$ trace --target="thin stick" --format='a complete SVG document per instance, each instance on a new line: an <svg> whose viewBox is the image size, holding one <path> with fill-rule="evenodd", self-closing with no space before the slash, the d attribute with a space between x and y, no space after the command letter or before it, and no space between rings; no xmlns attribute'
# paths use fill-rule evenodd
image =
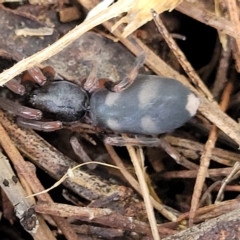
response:
<svg viewBox="0 0 240 240"><path fill-rule="evenodd" d="M240 35L240 26L239 13L239 9L237 5L236 0L227 0L228 10L231 22L233 23L233 26L235 26L235 30L238 36ZM235 37L237 48L238 54L234 55L236 56L239 56L240 52L240 39L239 37ZM237 69L239 73L240 70L240 61L239 57L235 57Z"/></svg>
<svg viewBox="0 0 240 240"><path fill-rule="evenodd" d="M203 187L206 177L208 174L208 168L210 164L211 155L217 139L218 134L218 130L216 126L214 125L211 130L207 141L205 147L205 151L202 155L200 162L200 165L194 188L194 190L191 203L191 207L189 215L189 225L192 226L194 217L195 217L196 211L198 207L199 202ZM230 81L225 88L223 93L222 96L222 102L221 100L220 106L223 111L226 111L229 101L231 93L233 88L233 85Z"/></svg>
<svg viewBox="0 0 240 240"><path fill-rule="evenodd" d="M116 153L114 149L111 145L105 144L105 146L108 152L112 159L123 175L130 185L141 195L142 195L142 193L139 184L136 180L127 170L121 160ZM166 209L163 205L158 202L153 198L150 195L152 203L156 210L160 213L166 218L170 221L175 222L177 218L176 217L173 213Z"/></svg>
<svg viewBox="0 0 240 240"><path fill-rule="evenodd" d="M68 240L80 240L80 239L77 234L72 227L69 222L65 219L61 217L57 216L51 216L52 219L56 224L66 238ZM27 166L28 170L32 171L31 172L29 176L29 174L27 175L29 180L31 180L31 186L33 190L33 192L39 192L44 191L44 188L41 183L37 177L36 172L36 166L29 162L26 166ZM39 201L43 202L54 203L51 197L48 193L43 193L45 194L39 194L37 197ZM20 172L24 172L24 169L20 169L23 170ZM28 198L27 196L26 199Z"/></svg>
<svg viewBox="0 0 240 240"><path fill-rule="evenodd" d="M126 145L126 147L128 151L138 179L140 185L141 191L142 189L142 194L146 208L147 213L154 240L160 240L160 237L158 232L156 219L154 213L152 203L151 203L149 191L145 180L143 172L136 154L135 150L132 146ZM127 137L124 133L123 136L123 137Z"/></svg>
<svg viewBox="0 0 240 240"><path fill-rule="evenodd" d="M223 196L223 192L227 184L232 180L237 177L238 177L240 168L240 162L238 162L240 161L236 162L231 170L231 171L227 177L222 181L222 184L219 190L218 194L216 198L215 203L219 203L222 200Z"/></svg>
<svg viewBox="0 0 240 240"><path fill-rule="evenodd" d="M216 79L215 80L214 85L212 89L212 93L215 98L215 99L219 99L220 94L225 85L227 81L227 75L229 67L229 62L231 54L231 50L229 42L229 37L227 37L227 48L225 49L222 48L222 51L219 63L219 65L217 69Z"/></svg>

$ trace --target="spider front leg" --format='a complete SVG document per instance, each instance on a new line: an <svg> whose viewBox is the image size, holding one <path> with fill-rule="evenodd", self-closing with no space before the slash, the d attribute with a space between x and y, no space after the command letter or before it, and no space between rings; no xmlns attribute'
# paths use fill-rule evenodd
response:
<svg viewBox="0 0 240 240"><path fill-rule="evenodd" d="M20 83L17 79L13 79L9 81L5 84L3 85L13 92L19 95L23 96L26 92L26 91L25 87L21 84Z"/></svg>
<svg viewBox="0 0 240 240"><path fill-rule="evenodd" d="M7 67L11 67L14 63L20 61L27 57L22 53L17 51L10 48L6 48L6 46L3 47L0 47L0 57L4 58L7 62L9 61L10 62ZM30 75L33 80L41 86L45 84L46 82L46 78L42 72L39 67L34 67L28 70L27 71L29 75ZM3 85L5 86L15 93L21 95L25 94L25 90L24 86L19 83L16 79L13 79Z"/></svg>
<svg viewBox="0 0 240 240"><path fill-rule="evenodd" d="M34 67L30 69L29 68L28 72L35 82L39 84L41 86L43 86L46 82L47 81L45 76L43 74L41 70L37 67Z"/></svg>
<svg viewBox="0 0 240 240"><path fill-rule="evenodd" d="M134 81L136 78L138 74L139 70L143 65L145 61L145 57L146 57L144 52L143 52L136 58L135 63L133 68L130 72L125 78L115 83L110 81L108 81L105 83L105 87L110 91L115 92L120 92L124 90L130 86L131 86Z"/></svg>
<svg viewBox="0 0 240 240"><path fill-rule="evenodd" d="M17 94L22 96L26 93L26 89L25 88L20 82L20 81L14 78L3 85L13 92ZM31 78L31 80L37 83L41 86L45 84L46 82L46 78L43 74L39 68L35 67L30 69L27 72L30 77L28 80ZM26 75L25 73L24 76Z"/></svg>
<svg viewBox="0 0 240 240"><path fill-rule="evenodd" d="M93 92L97 89L99 88L99 84L97 76L98 64L96 61L93 61L92 64L92 68L87 78L85 83L84 84L84 89L89 92Z"/></svg>
<svg viewBox="0 0 240 240"><path fill-rule="evenodd" d="M112 81L108 79L98 79L97 76L97 62L95 62L94 60L92 69L84 85L84 89L91 93L92 92L96 91L98 89L106 88L110 91L115 92L120 92L124 90L130 86L133 83L137 76L140 68L142 67L145 61L145 54L143 51L137 58L136 60L133 68L127 76L123 79L119 81L115 82Z"/></svg>

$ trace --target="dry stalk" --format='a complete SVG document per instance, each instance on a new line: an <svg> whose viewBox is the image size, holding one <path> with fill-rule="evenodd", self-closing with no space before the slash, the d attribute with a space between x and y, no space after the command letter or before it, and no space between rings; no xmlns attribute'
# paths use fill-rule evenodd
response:
<svg viewBox="0 0 240 240"><path fill-rule="evenodd" d="M227 73L229 65L230 55L231 57L231 52L229 37L227 37L227 45L226 49L222 48L222 51L216 76L216 80L212 89L212 93L215 99L218 99L222 90L224 87L227 81Z"/></svg>
<svg viewBox="0 0 240 240"><path fill-rule="evenodd" d="M235 29L236 35L239 36L240 34L240 26L239 13L239 9L237 5L236 0L226 0L228 8L228 10L231 22ZM239 37L235 37L235 39L237 47L237 54L234 54L234 51L233 53L235 56L236 64L238 72L240 71L240 60L239 56L240 52L240 39Z"/></svg>
<svg viewBox="0 0 240 240"><path fill-rule="evenodd" d="M178 151L188 158L193 159L191 160L199 159L199 154L203 154L204 149L204 145L198 142L193 141L188 139L185 139L177 137L170 136L166 136L165 139L168 142L176 148L178 149ZM212 152L211 160L212 158L212 160L224 165L233 167L232 166L240 159L240 154L221 149L222 148L214 148Z"/></svg>
<svg viewBox="0 0 240 240"><path fill-rule="evenodd" d="M124 165L121 160L116 153L113 147L110 145L105 144L105 146L109 154L117 167L119 167L119 169L125 178L132 187L141 195L142 195L141 190L139 184L133 176L129 173ZM165 217L170 221L171 221L175 222L177 218L176 217L174 214L169 211L160 203L151 197L151 200L154 207L157 210Z"/></svg>
<svg viewBox="0 0 240 240"><path fill-rule="evenodd" d="M160 237L158 232L156 219L154 213L152 204L150 198L150 196L147 184L145 180L143 170L140 165L140 159L138 159L135 149L131 146L130 145L126 145L126 147L130 156L132 164L133 164L139 183L144 201L148 217L154 240L160 240ZM124 133L123 136L124 138L127 137Z"/></svg>
<svg viewBox="0 0 240 240"><path fill-rule="evenodd" d="M210 216L210 214L212 218L215 217L219 216L225 213L229 212L238 208L240 204L238 199L232 199L234 200L230 200L222 202L218 204L213 204L199 208L196 212L196 217L194 220L194 222L198 222L205 221L206 219L206 215ZM189 218L189 212L187 212L182 214L181 214L178 219L178 221L181 221ZM205 215L205 219L204 217Z"/></svg>
<svg viewBox="0 0 240 240"><path fill-rule="evenodd" d="M38 203L36 206L36 211L40 213L53 215L67 218L76 219L86 222L95 223L114 228L122 229L126 231L132 231L146 235L150 236L151 232L149 227L147 223L136 220L130 217L123 216L115 213L109 209L103 208L98 208L78 207L65 204L47 203Z"/></svg>
<svg viewBox="0 0 240 240"><path fill-rule="evenodd" d="M217 139L218 134L218 130L216 126L213 126L211 130L207 141L205 147L205 151L202 155L200 162L200 165L194 188L194 190L191 203L191 207L189 217L189 225L192 226L194 217L195 217L196 210L198 207L200 197L202 193L203 186L205 181L205 179L208 175L208 168L209 166L212 153L214 147ZM225 88L223 93L222 95L222 99L220 105L222 111L226 111L229 101L233 86L232 82L229 82Z"/></svg>

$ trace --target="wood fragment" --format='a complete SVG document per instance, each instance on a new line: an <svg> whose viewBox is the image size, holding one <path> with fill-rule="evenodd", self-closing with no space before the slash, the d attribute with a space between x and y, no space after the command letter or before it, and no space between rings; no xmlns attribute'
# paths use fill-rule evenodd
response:
<svg viewBox="0 0 240 240"><path fill-rule="evenodd" d="M189 217L189 225L192 226L194 217L195 217L196 210L198 207L200 197L202 193L203 186L206 178L208 174L208 169L210 162L212 151L215 145L217 138L217 134L218 130L216 126L213 126L211 130L207 141L205 147L205 151L202 156L200 161L200 165L194 188L194 190L191 203L191 207ZM222 99L220 105L222 111L226 111L229 101L231 93L233 89L233 85L230 81L225 88L223 93L222 95Z"/></svg>
<svg viewBox="0 0 240 240"><path fill-rule="evenodd" d="M229 12L230 19L235 29L236 33L236 35L240 36L240 26L239 13L239 9L237 5L236 0L226 0L228 8L228 12ZM237 56L239 57L235 57L236 63L236 68L239 73L240 71L240 60L239 56L240 52L240 38L238 37L236 38L235 39L237 47L238 54Z"/></svg>
<svg viewBox="0 0 240 240"><path fill-rule="evenodd" d="M152 201L151 203L149 191L144 177L143 168L142 169L140 165L140 161L138 158L135 150L132 146L128 145L126 147L130 156L131 160L135 170L135 172L137 176L141 190L145 205L152 233L154 240L160 240L160 237L157 228L157 224L155 216L153 210ZM123 134L123 137L127 137L126 134Z"/></svg>
<svg viewBox="0 0 240 240"><path fill-rule="evenodd" d="M238 239L240 235L240 210L239 205L236 209L220 216L221 217L214 218L207 221L198 225L192 227L188 229L171 236L163 239L164 240L181 240L192 239L196 240L217 239Z"/></svg>
<svg viewBox="0 0 240 240"><path fill-rule="evenodd" d="M116 166L118 166L120 170L123 175L128 181L131 186L140 194L141 194L141 190L139 185L135 178L129 173L124 165L121 160L116 153L113 147L109 145L105 144L105 146L109 154L114 162ZM169 211L160 203L159 203L151 197L151 200L154 207L157 210L165 217L169 220L174 222L177 218L176 217L173 213Z"/></svg>
<svg viewBox="0 0 240 240"><path fill-rule="evenodd" d="M35 208L36 212L47 214L64 217L72 218L81 220L81 221L101 224L102 226L106 226L114 228L118 228L139 233L150 236L151 232L149 227L146 223L133 219L130 217L126 217L115 213L109 209L103 208L105 209L96 208L78 207L65 204L47 203L38 203Z"/></svg>
<svg viewBox="0 0 240 240"><path fill-rule="evenodd" d="M44 27L42 28L36 28L38 29L28 28L16 29L15 32L16 35L19 36L47 36L52 35L54 30L53 28Z"/></svg>
<svg viewBox="0 0 240 240"><path fill-rule="evenodd" d="M60 10L59 13L60 21L64 23L70 22L76 20L80 19L81 17L81 13L77 7L73 6L71 7L67 7Z"/></svg>

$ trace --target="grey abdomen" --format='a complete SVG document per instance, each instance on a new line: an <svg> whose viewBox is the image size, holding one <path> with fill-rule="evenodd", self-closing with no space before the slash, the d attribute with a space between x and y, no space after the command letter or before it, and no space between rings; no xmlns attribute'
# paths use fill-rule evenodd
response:
<svg viewBox="0 0 240 240"><path fill-rule="evenodd" d="M90 101L90 105L93 124L102 128L110 129L117 132L154 135L171 131L181 126L191 118L196 112L199 105L199 99L192 94L190 90L177 81L172 79L161 78L157 76L151 76L139 75L133 84L127 89L119 93L113 93L106 90L101 90L93 94Z"/></svg>

